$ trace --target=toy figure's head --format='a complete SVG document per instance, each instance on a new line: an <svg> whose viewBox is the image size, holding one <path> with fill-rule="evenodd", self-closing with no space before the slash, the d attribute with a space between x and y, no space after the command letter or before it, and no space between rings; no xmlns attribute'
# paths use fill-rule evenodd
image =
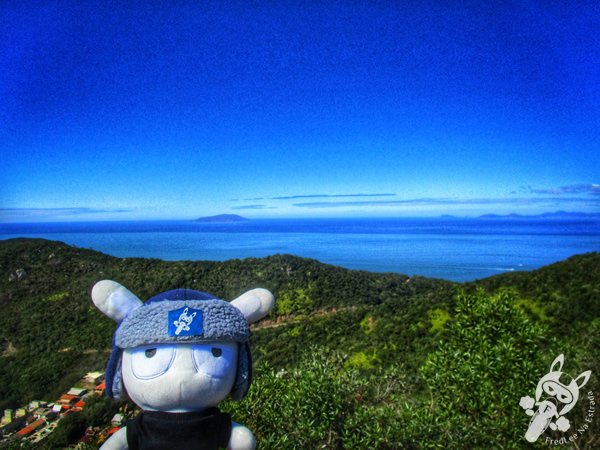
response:
<svg viewBox="0 0 600 450"><path fill-rule="evenodd" d="M564 415L572 409L578 400L579 394L579 390L586 384L590 377L591 373L589 370L582 373L575 379L572 378L567 374L561 371L564 363L564 355L560 354L553 362L551 366L550 371L539 380L536 390L536 402L539 402L543 394L558 401L558 405L564 405L561 409L557 411L557 416Z"/></svg>
<svg viewBox="0 0 600 450"><path fill-rule="evenodd" d="M224 301L202 292L185 289L179 289L161 293L144 303L118 283L106 280L96 284L92 291L92 298L96 306L106 315L118 322L113 342L113 348L106 371L107 396L118 399L126 393L141 409L168 412L183 412L200 411L218 404L229 395L234 399L241 399L248 391L251 381L251 358L248 344L249 332L248 324L262 318L273 308L274 299L271 293L263 289L251 290L231 302Z"/></svg>

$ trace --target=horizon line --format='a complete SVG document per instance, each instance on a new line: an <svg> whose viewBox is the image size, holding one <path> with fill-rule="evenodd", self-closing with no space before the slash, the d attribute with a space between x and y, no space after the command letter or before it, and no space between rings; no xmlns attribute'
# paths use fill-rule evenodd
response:
<svg viewBox="0 0 600 450"><path fill-rule="evenodd" d="M553 218L569 218L576 216L594 218L600 218L600 212L568 211L557 210L531 214L522 214L514 212L500 214L496 213L486 213L474 215L459 215L444 213L433 215L352 215L342 216L336 215L294 216L274 216L248 217L235 214L220 214L191 218L174 217L154 218L107 218L72 220L67 219L55 220L27 221L0 221L0 226L5 225L59 224L83 223L113 223L136 222L194 222L205 219L222 216L234 216L241 217L249 221L260 220L318 220L325 219L348 220L391 220L414 219L483 219L496 218L500 219L523 218ZM240 223L223 221L221 222L211 222L215 224L234 223Z"/></svg>

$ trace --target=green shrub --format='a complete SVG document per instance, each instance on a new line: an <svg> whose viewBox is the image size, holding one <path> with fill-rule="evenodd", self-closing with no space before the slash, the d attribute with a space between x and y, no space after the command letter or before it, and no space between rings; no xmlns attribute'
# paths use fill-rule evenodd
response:
<svg viewBox="0 0 600 450"><path fill-rule="evenodd" d="M455 319L449 323L447 336L436 351L430 354L421 370L421 374L430 391L431 403L416 414L418 425L428 437L428 445L462 448L513 448L523 446L525 433L529 419L519 405L520 398L535 391L537 380L558 353L548 349L555 343L547 337L547 331L539 325L532 323L517 305L513 292L503 291L488 297L481 290L471 295L460 295L457 300Z"/></svg>
<svg viewBox="0 0 600 450"><path fill-rule="evenodd" d="M230 412L234 420L244 424L253 431L262 448L296 448L300 449L325 447L329 448L336 447L345 416L352 410L357 382L353 381L352 371L339 372L336 368L342 365L341 361L336 361L326 355L323 350L317 347L312 347L296 368L278 371L264 365L257 370L257 374L247 397L239 403L229 402L223 405L223 409Z"/></svg>

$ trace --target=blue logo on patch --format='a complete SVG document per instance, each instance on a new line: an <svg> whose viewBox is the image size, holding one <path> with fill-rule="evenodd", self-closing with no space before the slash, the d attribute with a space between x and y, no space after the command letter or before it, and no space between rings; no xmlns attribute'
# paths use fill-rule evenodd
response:
<svg viewBox="0 0 600 450"><path fill-rule="evenodd" d="M195 336L203 334L203 324L202 310L190 308L186 306L175 310L169 311L168 316L168 336Z"/></svg>

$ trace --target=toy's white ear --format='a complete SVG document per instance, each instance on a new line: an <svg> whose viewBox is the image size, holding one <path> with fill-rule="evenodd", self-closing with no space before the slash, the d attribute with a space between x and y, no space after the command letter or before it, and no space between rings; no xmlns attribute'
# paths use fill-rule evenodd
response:
<svg viewBox="0 0 600 450"><path fill-rule="evenodd" d="M589 370L580 374L575 380L578 387L580 389L587 383L591 375L591 371Z"/></svg>
<svg viewBox="0 0 600 450"><path fill-rule="evenodd" d="M560 354L553 362L550 369L550 372L556 372L561 370L564 363L564 354Z"/></svg>
<svg viewBox="0 0 600 450"><path fill-rule="evenodd" d="M129 313L143 304L141 300L119 283L109 280L104 280L95 284L91 294L93 302L99 310L112 319L119 322L125 318Z"/></svg>
<svg viewBox="0 0 600 450"><path fill-rule="evenodd" d="M235 307L240 310L249 323L255 322L266 316L273 308L275 303L275 299L272 293L265 289L258 288L248 291L230 302Z"/></svg>

